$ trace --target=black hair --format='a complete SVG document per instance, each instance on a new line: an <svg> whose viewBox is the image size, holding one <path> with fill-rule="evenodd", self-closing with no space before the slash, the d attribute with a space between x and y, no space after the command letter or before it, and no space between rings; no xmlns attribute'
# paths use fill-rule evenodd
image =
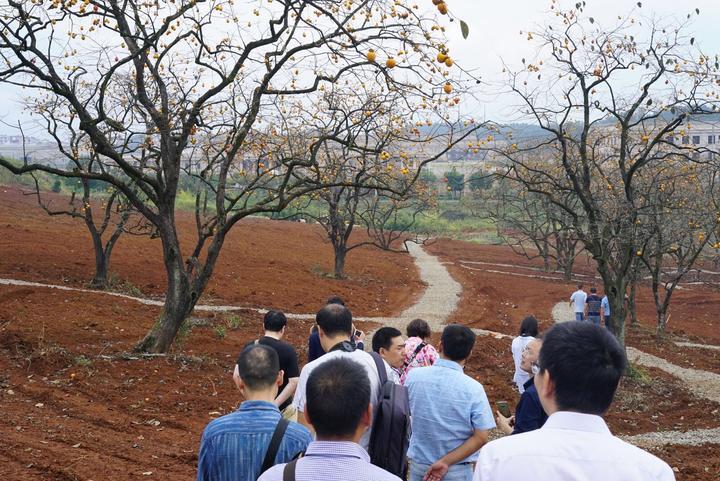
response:
<svg viewBox="0 0 720 481"><path fill-rule="evenodd" d="M590 290L591 293L597 293L597 291L596 287L591 287Z"/></svg>
<svg viewBox="0 0 720 481"><path fill-rule="evenodd" d="M520 329L520 336L529 336L536 337L539 331L538 326L538 320L534 316L530 315L525 317L521 322Z"/></svg>
<svg viewBox="0 0 720 481"><path fill-rule="evenodd" d="M392 340L397 337L402 335L401 331L393 327L382 327L376 331L373 335L372 342L372 351L379 353L380 348L389 349L392 344Z"/></svg>
<svg viewBox="0 0 720 481"><path fill-rule="evenodd" d="M578 282L577 284L577 288L580 289L584 288L583 287L583 283L582 282Z"/></svg>
<svg viewBox="0 0 720 481"><path fill-rule="evenodd" d="M413 320L407 325L406 329L406 333L408 337L418 337L422 339L425 339L431 336L431 330L428 324L425 320L417 318Z"/></svg>
<svg viewBox="0 0 720 481"><path fill-rule="evenodd" d="M354 434L364 413L370 404L371 390L370 381L364 367L355 361L345 358L336 358L325 362L316 367L308 377L306 391L306 411L315 430L319 437L344 437Z"/></svg>
<svg viewBox="0 0 720 481"><path fill-rule="evenodd" d="M344 306L345 306L345 302L341 297L337 296L333 296L329 297L326 302L326 305L331 304L338 304Z"/></svg>
<svg viewBox="0 0 720 481"><path fill-rule="evenodd" d="M323 330L326 335L330 336L338 334L351 335L352 327L352 315L350 310L346 307L340 304L328 304L319 310L316 316L316 323Z"/></svg>
<svg viewBox="0 0 720 481"><path fill-rule="evenodd" d="M623 349L613 335L606 329L587 322L573 321L555 325L545 334L539 358L541 371L547 370L555 386L555 401L559 409L589 414L603 415L611 404L620 380L626 368L626 357Z"/></svg>
<svg viewBox="0 0 720 481"><path fill-rule="evenodd" d="M449 324L444 329L441 336L443 351L444 356L453 361L461 361L468 358L471 352L475 342L476 336L469 327L458 324Z"/></svg>
<svg viewBox="0 0 720 481"><path fill-rule="evenodd" d="M254 390L259 389L268 388L276 382L279 371L279 358L277 352L271 347L260 344L250 344L240 353L237 363L239 375L245 385Z"/></svg>
<svg viewBox="0 0 720 481"><path fill-rule="evenodd" d="M268 331L277 332L281 331L287 324L287 319L284 313L280 311L273 310L269 310L264 317L264 329Z"/></svg>

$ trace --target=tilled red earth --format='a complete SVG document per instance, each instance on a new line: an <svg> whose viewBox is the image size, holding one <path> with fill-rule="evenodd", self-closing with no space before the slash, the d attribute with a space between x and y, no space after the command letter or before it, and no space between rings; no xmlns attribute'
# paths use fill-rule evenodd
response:
<svg viewBox="0 0 720 481"><path fill-rule="evenodd" d="M169 357L143 358L128 353L159 315L159 309L101 294L69 292L39 288L0 286L0 473L8 480L86 480L147 479L174 480L194 478L200 434L209 420L233 409L240 401L229 374L239 348L259 334L260 317L250 310L229 314L198 314ZM356 315L393 315L410 305L423 289L410 257L363 249L349 255L349 281L330 280L318 272L331 266L330 250L313 226L253 219L231 236L210 292L214 303L283 308L289 312L313 312L330 293L345 296ZM513 335L522 316L533 311L549 326L551 305L568 297L572 287L569 283L466 269L462 260L513 265L515 270L492 265L490 269L527 274L523 261L502 248L443 240L430 247L465 287L460 306L452 320ZM0 276L83 287L90 271L89 246L81 226L63 219L50 219L33 207L30 198L0 191ZM694 397L676 378L648 368L649 380L624 379L608 420L614 432L623 434L716 427L720 405ZM679 365L718 371L717 354L707 350L678 348L671 342L680 330L683 338L720 344L720 334L712 332L712 318L691 293L679 295L670 326L671 338L657 345L648 329L631 330L630 343ZM481 337L465 372L482 381L492 403L501 399L516 402L508 340ZM164 284L157 242L141 238L122 238L112 269L148 295L160 295ZM678 480L720 480L719 445L694 447L670 446L654 451L677 469ZM310 321L291 320L288 340L297 347L304 362ZM652 317L641 307L641 321L649 325ZM703 298L720 301L718 294L702 291ZM368 323L358 323L363 330L378 327Z"/></svg>

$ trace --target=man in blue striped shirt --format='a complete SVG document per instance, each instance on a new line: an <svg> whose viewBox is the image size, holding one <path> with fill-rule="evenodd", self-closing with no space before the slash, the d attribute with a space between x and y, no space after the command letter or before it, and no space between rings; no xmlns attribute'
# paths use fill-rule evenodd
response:
<svg viewBox="0 0 720 481"><path fill-rule="evenodd" d="M261 467L275 429L282 416L274 401L277 395L278 387L283 382L283 373L279 368L279 359L275 350L265 345L258 344L247 347L241 354L237 363L240 378L239 387L245 399L238 410L210 422L203 433L199 453L197 481L255 481L261 473ZM290 422L279 445L273 464L287 462L306 449L312 439L310 432L298 423Z"/></svg>

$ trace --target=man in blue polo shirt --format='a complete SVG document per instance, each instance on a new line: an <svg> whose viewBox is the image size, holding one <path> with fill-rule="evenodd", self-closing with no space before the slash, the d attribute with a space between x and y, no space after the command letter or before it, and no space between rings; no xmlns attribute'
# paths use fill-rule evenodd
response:
<svg viewBox="0 0 720 481"><path fill-rule="evenodd" d="M282 416L275 402L279 386L283 381L283 373L279 368L279 356L273 348L260 344L253 344L242 351L237 362L239 377L238 385L245 399L238 410L210 422L203 433L199 451L197 481L255 481L262 471L263 465L268 457L266 469L274 464L287 462L306 449L312 440L312 436L306 428L295 422L289 422L273 456L268 454L270 445Z"/></svg>
<svg viewBox="0 0 720 481"><path fill-rule="evenodd" d="M488 440L489 430L495 427L492 411L482 385L463 373L463 368L473 348L476 336L468 327L452 323L444 329L439 347L440 357L433 366L413 369L406 379L412 415L412 433L408 454L410 462L410 481L470 481L473 473L472 464L476 461L478 451Z"/></svg>

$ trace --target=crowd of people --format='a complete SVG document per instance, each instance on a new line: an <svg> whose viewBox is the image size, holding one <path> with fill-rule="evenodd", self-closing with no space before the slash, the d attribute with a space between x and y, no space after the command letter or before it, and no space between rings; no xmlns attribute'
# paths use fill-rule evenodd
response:
<svg viewBox="0 0 720 481"><path fill-rule="evenodd" d="M557 324L541 335L535 317L525 317L511 347L515 368L512 380L521 395L514 414L493 410L482 384L463 372L476 343L476 334L468 327L453 323L444 327L437 346L432 346L430 325L420 318L409 322L404 333L393 327L382 327L373 333L370 353L364 350L365 333L355 328L351 312L341 298L333 297L317 312L316 323L308 338L308 362L300 369L295 348L283 340L288 321L283 313L271 310L265 315L263 336L243 347L232 376L244 400L236 411L211 421L203 432L199 450L197 481L323 481L328 480L409 481L572 480L667 481L676 479L671 468L658 458L613 436L602 418L610 406L626 364L624 351L615 338L583 309L583 320ZM507 436L489 442L491 430L496 428ZM571 302L578 306L576 291Z"/></svg>

